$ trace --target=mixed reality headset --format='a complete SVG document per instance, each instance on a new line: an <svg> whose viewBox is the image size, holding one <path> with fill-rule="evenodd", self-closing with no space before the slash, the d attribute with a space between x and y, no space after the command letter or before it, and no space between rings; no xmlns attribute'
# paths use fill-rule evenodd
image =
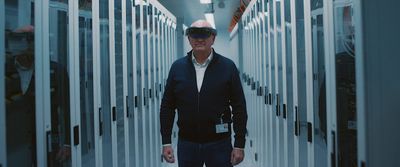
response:
<svg viewBox="0 0 400 167"><path fill-rule="evenodd" d="M210 37L211 35L216 36L217 34L217 30L212 28L206 27L189 27L191 28L187 28L185 34L186 35L192 38L199 39L205 39Z"/></svg>

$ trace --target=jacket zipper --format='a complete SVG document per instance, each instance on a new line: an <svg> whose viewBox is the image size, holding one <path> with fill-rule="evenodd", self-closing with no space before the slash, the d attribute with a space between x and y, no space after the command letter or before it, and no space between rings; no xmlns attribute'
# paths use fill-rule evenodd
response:
<svg viewBox="0 0 400 167"><path fill-rule="evenodd" d="M200 97L199 99L200 95L200 92L198 92L197 95L197 111L198 117L200 114ZM200 132L200 126L198 121L197 126L197 133L196 134L198 135ZM197 138L199 137L195 137Z"/></svg>

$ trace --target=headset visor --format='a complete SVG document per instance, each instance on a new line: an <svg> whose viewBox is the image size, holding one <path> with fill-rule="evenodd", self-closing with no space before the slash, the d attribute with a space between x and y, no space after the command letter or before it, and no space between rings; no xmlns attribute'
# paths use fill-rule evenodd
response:
<svg viewBox="0 0 400 167"><path fill-rule="evenodd" d="M191 27L186 29L186 35L192 38L199 39L205 39L211 36L212 35L216 36L217 35L217 31L215 29L206 27Z"/></svg>

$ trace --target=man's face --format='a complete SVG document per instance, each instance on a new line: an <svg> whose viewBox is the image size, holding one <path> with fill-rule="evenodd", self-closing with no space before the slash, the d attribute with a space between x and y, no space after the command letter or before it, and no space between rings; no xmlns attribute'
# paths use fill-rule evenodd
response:
<svg viewBox="0 0 400 167"><path fill-rule="evenodd" d="M199 52L206 51L210 51L213 44L214 44L215 36L211 35L209 37L205 38L194 38L190 36L188 36L189 42L192 47L193 51Z"/></svg>

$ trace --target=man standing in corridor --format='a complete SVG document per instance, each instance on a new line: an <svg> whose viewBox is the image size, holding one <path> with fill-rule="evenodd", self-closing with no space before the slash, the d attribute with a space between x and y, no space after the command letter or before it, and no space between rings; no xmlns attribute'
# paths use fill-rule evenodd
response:
<svg viewBox="0 0 400 167"><path fill-rule="evenodd" d="M216 53L212 47L214 43L217 33L207 21L203 20L198 20L191 25L186 31L192 50L184 57L174 62L170 69L161 105L160 114L161 131L163 148L162 154L164 159L170 163L176 162L171 144L171 135L176 109L178 114L178 120L177 124L179 128L178 151L178 163L179 167L203 167L204 163L207 167L230 167L238 164L244 159L244 152L247 116L245 99L238 71L234 63L230 60ZM232 123L234 134L234 146L232 147L231 139L232 129Z"/></svg>

